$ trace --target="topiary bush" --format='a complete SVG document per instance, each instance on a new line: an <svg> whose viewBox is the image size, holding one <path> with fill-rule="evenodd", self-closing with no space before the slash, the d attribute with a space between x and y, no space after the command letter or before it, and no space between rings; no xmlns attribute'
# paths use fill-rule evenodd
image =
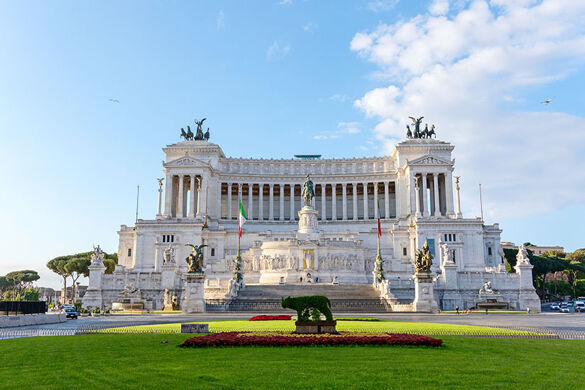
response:
<svg viewBox="0 0 585 390"><path fill-rule="evenodd" d="M333 317L330 309L331 305L329 300L327 297L319 295L314 295L312 296L290 297L282 298L281 303L282 307L292 309L297 311L298 321L301 322L305 322L309 321L310 314L315 310L321 313L325 316L327 321L333 321ZM321 320L319 314L319 318L317 321Z"/></svg>

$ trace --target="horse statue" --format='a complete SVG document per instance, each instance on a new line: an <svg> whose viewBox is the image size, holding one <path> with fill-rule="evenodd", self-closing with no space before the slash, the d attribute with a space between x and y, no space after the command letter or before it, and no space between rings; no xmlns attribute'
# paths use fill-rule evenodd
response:
<svg viewBox="0 0 585 390"><path fill-rule="evenodd" d="M431 128L428 132L427 136L428 138L432 138L433 135L435 139L436 137L435 127L434 123L431 127Z"/></svg>
<svg viewBox="0 0 585 390"><path fill-rule="evenodd" d="M310 179L310 175L308 174L307 173L306 180L303 185L302 194L301 194L304 200L305 205L307 206L311 206L312 204L312 199L315 195L313 183Z"/></svg>
<svg viewBox="0 0 585 390"><path fill-rule="evenodd" d="M208 129L207 127L207 130L204 135L203 138L204 136L205 141L208 141L210 137L209 127Z"/></svg>
<svg viewBox="0 0 585 390"><path fill-rule="evenodd" d="M188 140L193 140L193 135L194 137L192 130L191 132L190 126L187 126L187 134Z"/></svg>
<svg viewBox="0 0 585 390"><path fill-rule="evenodd" d="M421 133L421 138L425 139L428 138L429 138L429 133L428 124L425 124L425 128Z"/></svg>
<svg viewBox="0 0 585 390"><path fill-rule="evenodd" d="M407 131L406 135L408 139L412 139L413 137L412 131L411 130L409 126L410 125L406 125Z"/></svg>
<svg viewBox="0 0 585 390"><path fill-rule="evenodd" d="M203 118L203 119L199 121L195 118L194 122L197 126L195 138L195 140L203 140L204 136L203 137L202 125L206 118Z"/></svg>
<svg viewBox="0 0 585 390"><path fill-rule="evenodd" d="M185 131L184 128L181 128L181 134L180 136L184 138L186 140L188 140L188 135Z"/></svg>
<svg viewBox="0 0 585 390"><path fill-rule="evenodd" d="M188 243L184 245L192 247L192 253L186 258L186 262L187 262L189 266L188 273L203 273L203 255L202 248L208 246L204 244L197 246Z"/></svg>

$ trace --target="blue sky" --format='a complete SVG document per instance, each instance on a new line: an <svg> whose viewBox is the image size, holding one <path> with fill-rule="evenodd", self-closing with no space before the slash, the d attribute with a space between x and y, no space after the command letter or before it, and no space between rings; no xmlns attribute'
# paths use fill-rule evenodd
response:
<svg viewBox="0 0 585 390"><path fill-rule="evenodd" d="M456 173L461 175L464 213L469 216L479 215L477 184L482 183L487 222L501 222L503 240L563 245L570 251L584 246L580 221L585 220L585 136L584 127L585 37L583 2L498 1L361 1L351 2L296 0L288 1L162 2L1 2L0 8L0 150L2 175L0 241L0 275L15 269L30 268L42 271L41 285L59 286L59 279L44 268L47 261L57 255L86 251L99 242L108 253L117 250L117 228L133 222L137 184L141 187L140 218L152 218L156 211L156 178L161 175L162 146L178 141L179 129L205 115L213 139L229 156L241 157L288 158L297 153L318 153L328 157L387 155L401 138L408 114L422 115L437 126L439 138L455 144ZM539 103L553 97L549 106Z"/></svg>

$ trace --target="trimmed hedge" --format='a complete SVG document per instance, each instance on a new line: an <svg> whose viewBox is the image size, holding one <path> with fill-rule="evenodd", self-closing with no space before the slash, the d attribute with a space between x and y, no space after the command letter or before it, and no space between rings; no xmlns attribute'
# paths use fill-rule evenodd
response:
<svg viewBox="0 0 585 390"><path fill-rule="evenodd" d="M419 335L407 334L391 334L367 336L346 334L336 335L323 335L319 336L309 335L274 335L269 334L265 335L251 334L248 332L221 332L187 339L180 347L193 347L197 348L206 347L249 346L311 346L322 345L326 346L347 345L402 345L438 347L442 345L442 340Z"/></svg>

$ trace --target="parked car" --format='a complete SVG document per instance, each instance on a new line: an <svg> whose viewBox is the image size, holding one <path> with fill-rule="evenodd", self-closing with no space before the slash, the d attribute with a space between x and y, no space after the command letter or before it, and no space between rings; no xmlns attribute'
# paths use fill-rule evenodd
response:
<svg viewBox="0 0 585 390"><path fill-rule="evenodd" d="M65 308L64 311L65 315L66 313L66 318L78 319L78 314L75 309L71 308Z"/></svg>
<svg viewBox="0 0 585 390"><path fill-rule="evenodd" d="M558 302L553 302L552 304L551 302L550 309L553 310L560 310L560 303Z"/></svg>

